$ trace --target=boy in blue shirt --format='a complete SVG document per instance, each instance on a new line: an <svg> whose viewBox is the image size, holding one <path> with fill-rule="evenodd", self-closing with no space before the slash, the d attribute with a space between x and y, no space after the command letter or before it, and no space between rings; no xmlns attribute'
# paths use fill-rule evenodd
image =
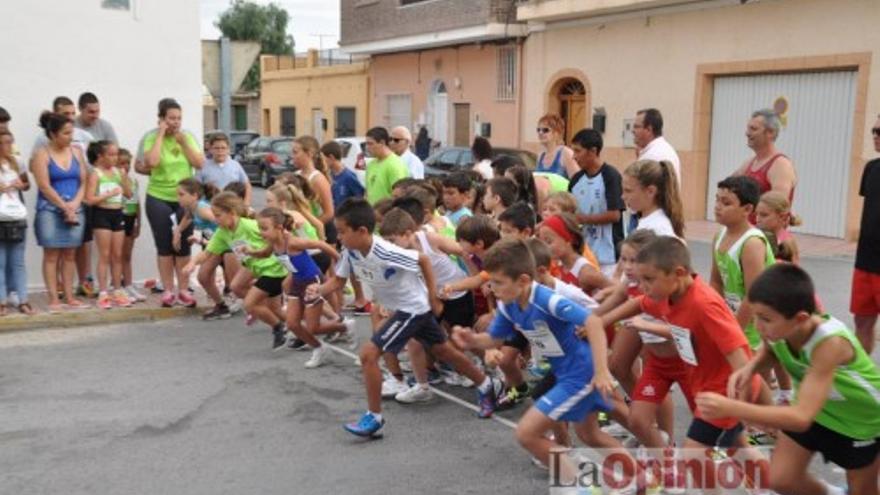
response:
<svg viewBox="0 0 880 495"><path fill-rule="evenodd" d="M345 167L341 161L342 153L342 147L337 141L330 141L321 146L321 150L322 157L332 174L331 192L333 200L334 207L339 207L346 199L363 197L365 192L364 188L353 171Z"/></svg>
<svg viewBox="0 0 880 495"><path fill-rule="evenodd" d="M461 172L457 172L443 177L443 203L446 210L446 217L457 227L463 219L473 215L472 211L467 207L469 201L472 188L471 179L466 173Z"/></svg>
<svg viewBox="0 0 880 495"><path fill-rule="evenodd" d="M523 416L517 426L516 437L520 444L544 465L548 465L552 449L561 447L545 436L557 422L572 422L579 437L590 446L621 449L621 455L626 455L619 441L599 430L597 419L598 411L611 409L606 401L614 387L607 365L607 343L601 320L587 310L535 281L536 271L534 259L525 242L519 239L502 239L488 251L484 259L484 268L489 274L493 293L498 300L497 312L487 334L476 334L470 328L455 327L452 339L463 349L490 349L500 347L504 341L519 332L549 361L556 378L556 384L539 399ZM562 482L570 484L574 476L574 467L560 455ZM577 327L585 327L589 342L580 339L575 332Z"/></svg>

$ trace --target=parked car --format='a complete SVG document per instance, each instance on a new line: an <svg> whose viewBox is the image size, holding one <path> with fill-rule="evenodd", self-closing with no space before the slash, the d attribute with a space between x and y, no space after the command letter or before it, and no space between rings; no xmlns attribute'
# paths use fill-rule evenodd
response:
<svg viewBox="0 0 880 495"><path fill-rule="evenodd" d="M251 142L260 136L258 132L254 131L247 130L243 131L232 131L227 134L230 140L230 156L238 160L241 157L243 149ZM225 132L221 130L214 130L205 133L204 148L205 146L205 156L210 158L210 153L208 147L208 139L211 135Z"/></svg>
<svg viewBox="0 0 880 495"><path fill-rule="evenodd" d="M268 187L274 183L276 177L282 173L295 170L292 164L292 137L258 137L246 145L239 160L250 181L264 187Z"/></svg>
<svg viewBox="0 0 880 495"><path fill-rule="evenodd" d="M334 139L342 146L342 162L344 166L355 172L361 184L365 184L366 157L367 158L365 139L364 137L345 137Z"/></svg>
<svg viewBox="0 0 880 495"><path fill-rule="evenodd" d="M445 147L439 149L424 161L426 176L441 176L449 174L456 171L471 169L475 162L473 155L469 147ZM493 148L493 158L502 155L509 155L519 157L529 169L534 169L536 164L537 158L533 152L526 150L498 147L500 148Z"/></svg>

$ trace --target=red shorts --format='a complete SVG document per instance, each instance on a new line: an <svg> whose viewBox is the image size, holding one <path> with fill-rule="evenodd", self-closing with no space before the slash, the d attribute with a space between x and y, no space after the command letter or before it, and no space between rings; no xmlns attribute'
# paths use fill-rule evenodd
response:
<svg viewBox="0 0 880 495"><path fill-rule="evenodd" d="M853 275L850 310L852 314L859 316L872 316L880 314L880 275L855 268Z"/></svg>
<svg viewBox="0 0 880 495"><path fill-rule="evenodd" d="M632 400L661 404L665 398L672 384L677 382L688 403L691 410L695 410L695 404L690 384L691 367L676 356L665 358L647 352L644 359L642 373L633 389Z"/></svg>

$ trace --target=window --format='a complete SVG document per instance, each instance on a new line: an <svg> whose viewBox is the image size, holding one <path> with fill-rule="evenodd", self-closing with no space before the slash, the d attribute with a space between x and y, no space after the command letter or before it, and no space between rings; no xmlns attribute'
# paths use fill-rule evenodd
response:
<svg viewBox="0 0 880 495"><path fill-rule="evenodd" d="M281 140L272 142L271 147L273 152L280 155L285 156L290 156L292 153L292 145L293 141L285 139L286 140Z"/></svg>
<svg viewBox="0 0 880 495"><path fill-rule="evenodd" d="M248 130L247 105L233 105L232 108L233 112L233 116L234 130Z"/></svg>
<svg viewBox="0 0 880 495"><path fill-rule="evenodd" d="M355 118L356 114L356 109L352 107L336 107L335 126L335 134L337 138L342 137L351 137L355 136L356 130L356 122Z"/></svg>
<svg viewBox="0 0 880 495"><path fill-rule="evenodd" d="M395 95L386 95L386 109L385 122L388 128L399 126L411 127L412 123L411 112L412 107L411 96L408 94L399 94Z"/></svg>
<svg viewBox="0 0 880 495"><path fill-rule="evenodd" d="M130 10L130 0L101 0L101 7L107 9Z"/></svg>
<svg viewBox="0 0 880 495"><path fill-rule="evenodd" d="M500 101L511 101L515 100L516 92L516 46L504 46L497 49L497 86L496 99Z"/></svg>
<svg viewBox="0 0 880 495"><path fill-rule="evenodd" d="M282 136L296 136L296 111L295 107L281 107L280 110L281 115L280 132Z"/></svg>

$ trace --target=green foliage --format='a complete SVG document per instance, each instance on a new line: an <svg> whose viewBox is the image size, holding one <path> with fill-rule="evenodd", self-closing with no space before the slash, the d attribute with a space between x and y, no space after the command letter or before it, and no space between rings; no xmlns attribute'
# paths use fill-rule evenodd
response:
<svg viewBox="0 0 880 495"><path fill-rule="evenodd" d="M294 53L294 38L288 34L288 25L290 21L290 15L284 8L274 3L263 5L257 4L250 0L232 0L229 8L220 14L215 24L222 34L234 41L257 41L261 43L261 54L290 55ZM249 91L259 89L260 84L259 61L256 61L249 71L242 84L242 88Z"/></svg>

